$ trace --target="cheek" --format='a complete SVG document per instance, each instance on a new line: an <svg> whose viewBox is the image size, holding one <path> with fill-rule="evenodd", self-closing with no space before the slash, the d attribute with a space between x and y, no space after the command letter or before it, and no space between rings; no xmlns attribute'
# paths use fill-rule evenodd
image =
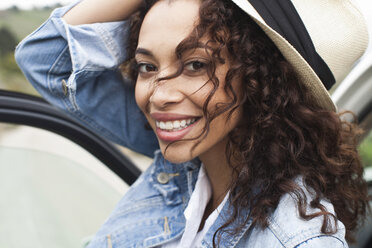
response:
<svg viewBox="0 0 372 248"><path fill-rule="evenodd" d="M149 93L147 89L141 84L140 83L136 83L135 90L135 99L137 104L142 111L145 112L146 106L149 100Z"/></svg>

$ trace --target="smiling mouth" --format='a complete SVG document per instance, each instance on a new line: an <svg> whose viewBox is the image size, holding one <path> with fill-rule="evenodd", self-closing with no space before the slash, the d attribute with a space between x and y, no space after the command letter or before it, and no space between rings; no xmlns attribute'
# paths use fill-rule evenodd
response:
<svg viewBox="0 0 372 248"><path fill-rule="evenodd" d="M190 119L186 119L171 121L156 121L156 127L162 130L163 131L172 132L181 130L186 128L194 123L201 118L188 118Z"/></svg>

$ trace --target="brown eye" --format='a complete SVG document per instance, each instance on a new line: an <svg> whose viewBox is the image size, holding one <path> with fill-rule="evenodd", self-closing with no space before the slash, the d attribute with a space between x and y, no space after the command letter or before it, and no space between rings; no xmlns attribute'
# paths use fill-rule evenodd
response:
<svg viewBox="0 0 372 248"><path fill-rule="evenodd" d="M140 63L137 65L137 69L139 73L148 73L152 72L157 71L157 70L156 66L152 65L153 64L144 63Z"/></svg>
<svg viewBox="0 0 372 248"><path fill-rule="evenodd" d="M205 69L206 65L204 62L198 61L192 61L190 62L185 65L185 69L191 72L195 72L199 71L203 69Z"/></svg>

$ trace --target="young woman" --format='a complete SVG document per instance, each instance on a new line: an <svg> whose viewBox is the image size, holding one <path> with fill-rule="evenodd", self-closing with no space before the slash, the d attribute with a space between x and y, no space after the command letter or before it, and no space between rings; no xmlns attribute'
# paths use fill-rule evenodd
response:
<svg viewBox="0 0 372 248"><path fill-rule="evenodd" d="M89 127L112 140L149 156L156 150L153 163L134 184L87 247L347 247L346 239L351 241L359 220L364 217L368 204L366 184L362 177L363 170L356 150L355 137L357 130L355 126L341 121L327 91L334 83L341 80L366 47L368 35L360 13L350 1L301 0L296 1L194 0L164 0L143 2L139 0L86 0L64 8L57 9L45 23L18 46L16 56L18 62L27 77L47 100L60 107Z"/></svg>

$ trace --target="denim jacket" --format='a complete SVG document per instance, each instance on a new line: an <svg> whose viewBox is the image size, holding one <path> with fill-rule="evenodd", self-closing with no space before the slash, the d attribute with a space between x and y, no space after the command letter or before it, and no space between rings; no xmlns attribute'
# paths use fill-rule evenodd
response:
<svg viewBox="0 0 372 248"><path fill-rule="evenodd" d="M115 142L146 155L155 157L152 165L137 179L89 244L88 248L157 247L182 235L185 225L185 219L183 214L195 185L201 162L197 159L180 164L173 164L165 160L159 151L154 152L158 147L157 140L153 132L144 128L146 120L135 103L132 84L120 74L118 67L126 58L127 38L129 29L127 21L73 26L67 25L61 18L73 5L56 9L45 23L21 42L16 50L16 60L27 78L48 101L62 109L92 130ZM220 247L249 247L253 248L264 247L276 248L291 247L305 248L330 247L335 248L348 247L345 238L345 228L341 222L337 222L338 230L335 234L327 235L320 232L323 219L319 217L306 221L299 217L295 201L290 194L283 195L277 208L269 218L269 226L264 229L254 226L249 221L239 232L232 235L223 232ZM228 200L216 221L208 231L202 242L200 247L212 247L214 233L227 219L231 212L231 207ZM334 212L332 204L323 199L322 203L330 212ZM241 219L248 215L248 209L240 213ZM317 210L307 209L308 213ZM239 223L239 218L232 225ZM297 180L300 185L302 180Z"/></svg>

